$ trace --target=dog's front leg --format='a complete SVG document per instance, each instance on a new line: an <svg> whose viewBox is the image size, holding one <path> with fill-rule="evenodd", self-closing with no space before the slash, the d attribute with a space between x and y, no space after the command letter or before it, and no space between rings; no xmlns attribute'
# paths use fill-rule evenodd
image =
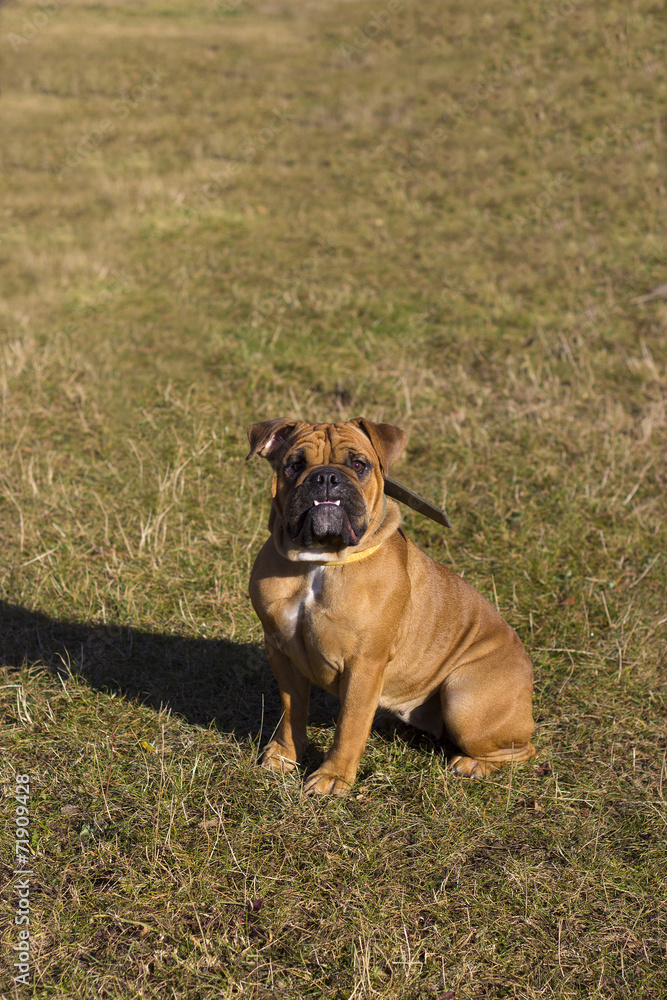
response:
<svg viewBox="0 0 667 1000"><path fill-rule="evenodd" d="M339 687L339 696L341 704L332 747L327 753L322 765L305 781L304 790L306 794L325 794L344 795L349 791L355 779L359 763L368 738L381 693L386 662L375 664L357 661L344 668Z"/></svg>
<svg viewBox="0 0 667 1000"><path fill-rule="evenodd" d="M307 741L307 724L310 684L309 680L302 675L286 655L266 640L266 654L279 687L283 713L274 737L264 749L262 759L262 766L269 769L283 771L292 770L301 762Z"/></svg>

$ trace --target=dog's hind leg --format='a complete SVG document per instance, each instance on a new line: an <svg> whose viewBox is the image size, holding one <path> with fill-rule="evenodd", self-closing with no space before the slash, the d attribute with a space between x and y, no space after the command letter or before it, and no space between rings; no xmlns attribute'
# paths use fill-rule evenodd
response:
<svg viewBox="0 0 667 1000"><path fill-rule="evenodd" d="M511 664L496 665L483 660L463 665L453 671L442 685L441 696L444 723L451 738L462 753L449 760L449 765L456 773L472 778L483 777L508 762L518 763L531 759L535 751L529 741L534 729L532 714L532 666L527 656L522 652Z"/></svg>

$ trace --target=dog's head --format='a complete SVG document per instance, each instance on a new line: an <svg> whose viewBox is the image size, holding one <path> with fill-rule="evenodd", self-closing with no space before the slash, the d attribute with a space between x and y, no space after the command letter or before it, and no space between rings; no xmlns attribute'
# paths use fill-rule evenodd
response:
<svg viewBox="0 0 667 1000"><path fill-rule="evenodd" d="M390 424L373 423L360 416L351 421L328 424L312 424L282 418L250 425L247 430L250 446L249 458L257 454L267 458L274 470L272 520L279 518L292 547L304 550L311 548L335 552L347 547L359 545L381 523L384 503L384 477L405 446L406 434Z"/></svg>

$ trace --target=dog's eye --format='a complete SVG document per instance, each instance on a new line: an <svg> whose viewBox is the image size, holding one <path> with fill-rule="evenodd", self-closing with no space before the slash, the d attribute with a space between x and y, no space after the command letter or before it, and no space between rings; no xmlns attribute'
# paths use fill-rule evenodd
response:
<svg viewBox="0 0 667 1000"><path fill-rule="evenodd" d="M304 464L303 460L297 459L287 463L284 468L284 471L287 476L293 477L297 475L302 469Z"/></svg>
<svg viewBox="0 0 667 1000"><path fill-rule="evenodd" d="M357 474L361 474L365 470L366 466L365 462L359 459L352 460L352 468Z"/></svg>

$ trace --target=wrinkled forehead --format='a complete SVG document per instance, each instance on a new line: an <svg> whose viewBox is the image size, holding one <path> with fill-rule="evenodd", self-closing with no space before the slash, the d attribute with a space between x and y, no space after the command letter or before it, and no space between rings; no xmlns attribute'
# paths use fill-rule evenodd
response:
<svg viewBox="0 0 667 1000"><path fill-rule="evenodd" d="M376 455L369 438L353 425L341 422L332 424L313 424L304 426L296 431L290 442L289 451L301 451L312 463L321 464L345 460L351 452L369 457Z"/></svg>

